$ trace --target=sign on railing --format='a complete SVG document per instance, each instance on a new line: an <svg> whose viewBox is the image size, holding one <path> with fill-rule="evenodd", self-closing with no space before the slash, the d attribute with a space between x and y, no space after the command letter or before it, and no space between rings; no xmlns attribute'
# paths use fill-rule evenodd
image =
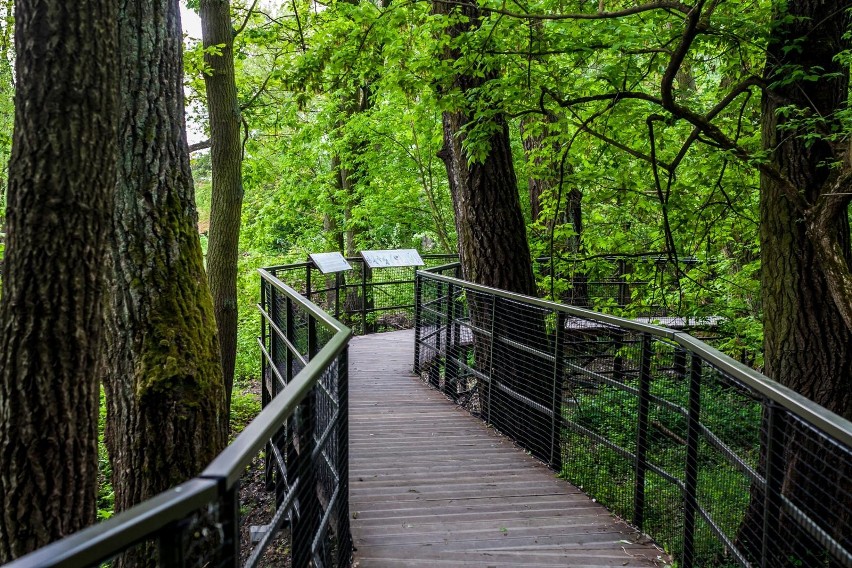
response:
<svg viewBox="0 0 852 568"><path fill-rule="evenodd" d="M372 269L379 268L401 267L422 266L425 264L417 251L413 249L398 249L394 250L379 250L361 251L361 254L368 267Z"/></svg>
<svg viewBox="0 0 852 568"><path fill-rule="evenodd" d="M352 267L346 260L340 252L328 252L326 253L311 253L309 256L318 270L324 274L335 273L350 270L352 270Z"/></svg>

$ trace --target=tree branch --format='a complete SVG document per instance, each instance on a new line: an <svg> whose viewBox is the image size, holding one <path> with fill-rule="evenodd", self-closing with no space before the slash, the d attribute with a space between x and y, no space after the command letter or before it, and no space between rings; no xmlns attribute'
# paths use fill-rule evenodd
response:
<svg viewBox="0 0 852 568"><path fill-rule="evenodd" d="M189 152L191 153L205 149L211 148L212 144L211 139L206 140L189 145Z"/></svg>
<svg viewBox="0 0 852 568"><path fill-rule="evenodd" d="M242 23L233 33L234 37L238 35L245 29L254 10L257 5L259 0L254 0L251 6L250 6Z"/></svg>

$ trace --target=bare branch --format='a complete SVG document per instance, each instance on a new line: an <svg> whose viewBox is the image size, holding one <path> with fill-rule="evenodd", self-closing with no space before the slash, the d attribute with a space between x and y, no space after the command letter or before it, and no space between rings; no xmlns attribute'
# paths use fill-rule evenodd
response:
<svg viewBox="0 0 852 568"><path fill-rule="evenodd" d="M234 37L240 34L246 27L248 23L250 18L254 11L257 5L259 0L254 0L252 4L248 10L244 19L240 27L236 29L233 33Z"/></svg>
<svg viewBox="0 0 852 568"><path fill-rule="evenodd" d="M189 152L191 153L205 149L211 148L212 144L211 139L206 140L189 145Z"/></svg>
<svg viewBox="0 0 852 568"><path fill-rule="evenodd" d="M672 10L687 15L692 7L683 3L674 1L659 1L639 5L613 12L600 11L593 13L545 14L522 13L496 8L483 8L488 12L508 17L520 19L557 21L564 20L594 20L619 18L656 10ZM466 4L461 0L441 0L441 3L461 5Z"/></svg>

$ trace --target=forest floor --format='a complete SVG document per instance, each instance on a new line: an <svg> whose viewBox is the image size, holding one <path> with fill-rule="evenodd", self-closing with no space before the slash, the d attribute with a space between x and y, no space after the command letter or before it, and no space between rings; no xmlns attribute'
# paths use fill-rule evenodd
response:
<svg viewBox="0 0 852 568"><path fill-rule="evenodd" d="M240 481L240 565L244 564L251 554L255 544L251 539L251 526L259 527L269 523L275 511L274 492L266 491L263 458L258 455L247 468ZM257 566L289 568L291 564L289 530L285 528L278 533L262 556ZM261 397L259 382L252 382L243 389L243 396L250 396L259 401ZM242 424L231 425L235 436L246 425Z"/></svg>

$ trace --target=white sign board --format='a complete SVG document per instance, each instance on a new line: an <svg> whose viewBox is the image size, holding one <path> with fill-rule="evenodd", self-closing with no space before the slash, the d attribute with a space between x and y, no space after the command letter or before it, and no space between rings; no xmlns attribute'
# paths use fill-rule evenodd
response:
<svg viewBox="0 0 852 568"><path fill-rule="evenodd" d="M373 268L420 266L425 265L418 252L414 249L398 249L396 250L383 250L361 251L361 254L368 267Z"/></svg>
<svg viewBox="0 0 852 568"><path fill-rule="evenodd" d="M352 269L351 265L349 264L340 252L330 252L326 253L311 253L309 256L317 268L324 274L334 273Z"/></svg>

